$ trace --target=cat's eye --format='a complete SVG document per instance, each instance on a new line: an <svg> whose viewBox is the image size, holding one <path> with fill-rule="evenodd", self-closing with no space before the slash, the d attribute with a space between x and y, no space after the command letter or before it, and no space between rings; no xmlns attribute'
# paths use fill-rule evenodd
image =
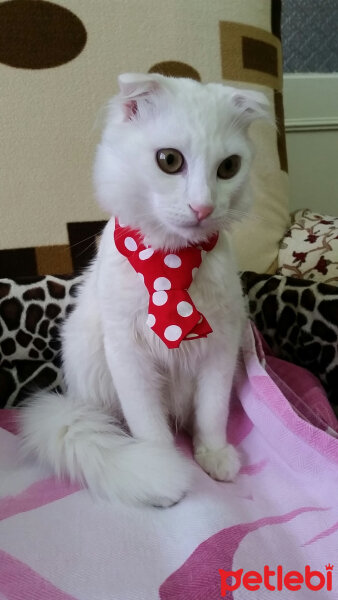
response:
<svg viewBox="0 0 338 600"><path fill-rule="evenodd" d="M222 161L218 168L217 172L217 176L222 179L230 179L235 176L238 172L240 168L241 164L241 160L240 156L234 154L228 157Z"/></svg>
<svg viewBox="0 0 338 600"><path fill-rule="evenodd" d="M157 164L161 170L168 174L173 174L177 173L181 171L184 165L184 158L182 154L178 150L170 148L165 148L157 151L156 156Z"/></svg>

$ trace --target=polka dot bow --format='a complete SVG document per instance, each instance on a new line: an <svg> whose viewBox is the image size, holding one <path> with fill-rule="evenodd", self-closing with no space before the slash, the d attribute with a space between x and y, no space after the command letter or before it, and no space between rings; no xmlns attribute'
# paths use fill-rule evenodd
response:
<svg viewBox="0 0 338 600"><path fill-rule="evenodd" d="M151 247L146 247L143 243L143 238L139 231L120 225L116 218L114 237L116 247L119 252L126 257L144 283L149 293L149 304L147 324L161 339L169 348L177 348L183 340L187 340L205 337L213 331L206 319L196 308L187 291L202 261L202 250L209 251L213 249L218 239L217 233L210 240L198 246L191 246L181 249L174 253L158 250L154 251Z"/></svg>

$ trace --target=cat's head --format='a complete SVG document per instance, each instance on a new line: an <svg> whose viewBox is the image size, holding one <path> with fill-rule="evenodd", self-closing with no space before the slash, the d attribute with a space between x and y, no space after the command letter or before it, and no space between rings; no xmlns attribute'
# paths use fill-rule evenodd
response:
<svg viewBox="0 0 338 600"><path fill-rule="evenodd" d="M213 233L229 226L248 212L251 203L249 175L253 152L247 133L249 123L258 118L270 118L267 98L259 92L237 89L219 84L203 84L187 79L168 78L157 74L124 74L119 77L120 94L111 101L106 125L97 152L94 171L94 179L97 198L101 206L112 215L117 216L122 223L141 230L147 242L155 247L174 248L205 240Z"/></svg>

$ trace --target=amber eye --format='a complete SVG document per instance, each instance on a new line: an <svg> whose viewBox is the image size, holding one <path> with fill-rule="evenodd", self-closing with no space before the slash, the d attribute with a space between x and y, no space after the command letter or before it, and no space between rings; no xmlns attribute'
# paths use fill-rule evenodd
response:
<svg viewBox="0 0 338 600"><path fill-rule="evenodd" d="M235 176L239 170L241 165L241 160L240 156L236 155L231 155L221 162L218 168L217 172L217 176L222 179L229 179Z"/></svg>
<svg viewBox="0 0 338 600"><path fill-rule="evenodd" d="M160 169L166 173L171 174L177 173L182 170L184 163L184 158L182 154L178 150L170 148L162 149L157 151L156 156L157 163Z"/></svg>

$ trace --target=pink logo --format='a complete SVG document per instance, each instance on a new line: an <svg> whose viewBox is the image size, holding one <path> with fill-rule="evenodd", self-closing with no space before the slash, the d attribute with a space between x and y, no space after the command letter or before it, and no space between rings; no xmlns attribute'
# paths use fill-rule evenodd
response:
<svg viewBox="0 0 338 600"><path fill-rule="evenodd" d="M244 573L242 568L235 571L227 571L219 569L221 580L221 596L225 597L227 593L238 589L242 585L247 591L256 591L262 588L271 591L287 589L291 591L295 591L305 588L314 591L325 589L332 592L332 573L334 566L329 563L325 565L326 573L316 570L311 570L310 565L305 566L304 574L295 570L284 572L283 568L280 564L274 571L267 565L264 566L263 575L256 571L248 571Z"/></svg>

